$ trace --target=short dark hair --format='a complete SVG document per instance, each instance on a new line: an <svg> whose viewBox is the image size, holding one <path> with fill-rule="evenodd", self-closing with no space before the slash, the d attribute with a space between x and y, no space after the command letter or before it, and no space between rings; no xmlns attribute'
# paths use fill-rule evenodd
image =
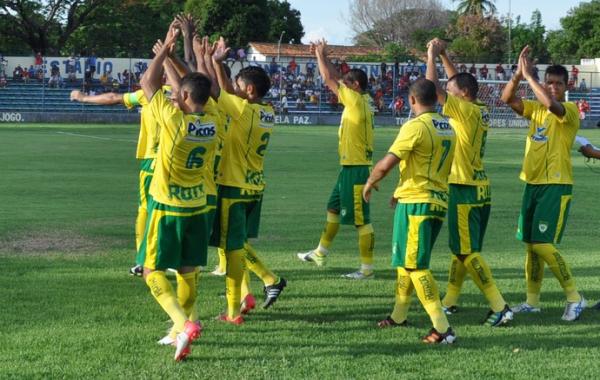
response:
<svg viewBox="0 0 600 380"><path fill-rule="evenodd" d="M256 88L257 96L260 98L264 97L268 92L271 86L271 82L269 76L263 68L256 66L249 66L239 71L235 78L236 80L239 79L243 81L247 85L252 85Z"/></svg>
<svg viewBox="0 0 600 380"><path fill-rule="evenodd" d="M568 84L568 80L569 76L567 69L564 66L560 65L551 65L546 68L545 77L545 79L547 75L553 75L562 76L564 80L565 85Z"/></svg>
<svg viewBox="0 0 600 380"><path fill-rule="evenodd" d="M362 91L366 91L368 87L368 78L366 73L361 69L360 69L352 68L354 69L350 69L344 76L344 80L345 79L351 82L357 81Z"/></svg>
<svg viewBox="0 0 600 380"><path fill-rule="evenodd" d="M466 90L470 98L476 99L478 94L479 88L477 79L471 74L466 72L464 73L458 73L448 79L448 83L454 81L460 90Z"/></svg>
<svg viewBox="0 0 600 380"><path fill-rule="evenodd" d="M419 78L410 86L409 93L412 97L413 95L417 101L420 105L427 106L434 106L437 101L437 95L436 88L435 84L431 81L425 78Z"/></svg>
<svg viewBox="0 0 600 380"><path fill-rule="evenodd" d="M181 88L189 92L191 98L194 103L203 105L207 102L210 95L211 85L211 80L205 75L197 72L193 72L186 75L182 78Z"/></svg>

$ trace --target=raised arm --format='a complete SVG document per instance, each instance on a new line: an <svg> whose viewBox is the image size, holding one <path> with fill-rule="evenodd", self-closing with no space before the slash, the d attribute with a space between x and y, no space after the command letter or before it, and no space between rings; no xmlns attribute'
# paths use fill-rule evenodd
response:
<svg viewBox="0 0 600 380"><path fill-rule="evenodd" d="M172 63L168 54L167 59L164 60L163 64L163 68L165 73L167 77L167 82L172 88L173 93L179 91L182 74L181 76L178 71ZM158 40L153 47L153 51L155 55L158 55L163 46L162 41ZM169 54L172 54L172 49L170 49Z"/></svg>
<svg viewBox="0 0 600 380"><path fill-rule="evenodd" d="M186 65L188 72L195 70L196 66L195 57L193 53L193 37L195 32L195 28L193 18L188 14L178 14L175 18L178 22L180 26L183 38L184 54L184 58L185 62L180 62Z"/></svg>
<svg viewBox="0 0 600 380"><path fill-rule="evenodd" d="M336 96L338 95L339 81L341 78L340 74L330 61L327 55L327 42L324 40L322 40L316 44L312 43L310 49L316 56L320 73L322 77L324 82Z"/></svg>
<svg viewBox="0 0 600 380"><path fill-rule="evenodd" d="M457 74L458 72L455 66L449 57L446 50L446 46L444 44L444 48L441 52L440 55L444 69L448 78L451 78Z"/></svg>
<svg viewBox="0 0 600 380"><path fill-rule="evenodd" d="M441 53L444 47L439 39L434 39L429 42L427 46L427 60L426 79L430 80L435 84L438 101L441 105L445 104L447 96L446 91L441 87L439 83L436 65L436 59Z"/></svg>
<svg viewBox="0 0 600 380"><path fill-rule="evenodd" d="M213 65L212 56L214 52L216 45L210 44L208 36L202 37L202 49L203 55L202 59L206 71L205 73L211 80L211 96L215 99L217 99L220 91L218 80L215 69ZM229 77L227 82L230 82Z"/></svg>
<svg viewBox="0 0 600 380"><path fill-rule="evenodd" d="M157 90L161 89L162 83L163 63L167 57L169 50L176 40L180 33L179 29L173 28L169 28L165 42L158 53L151 62L147 70L140 83L146 97L150 101Z"/></svg>
<svg viewBox="0 0 600 380"><path fill-rule="evenodd" d="M113 93L107 93L96 95L86 95L78 90L73 90L70 94L70 101L76 101L82 103L94 104L99 105L109 105L124 104L123 94Z"/></svg>
<svg viewBox="0 0 600 380"><path fill-rule="evenodd" d="M363 198L366 202L370 202L371 193L372 189L379 190L378 182L385 178L389 173L401 160L396 156L394 154L388 153L385 157L378 162L373 169L363 189Z"/></svg>
<svg viewBox="0 0 600 380"><path fill-rule="evenodd" d="M562 103L552 97L549 93L536 79L533 74L533 65L527 54L519 57L519 66L522 67L522 72L524 77L530 86L535 96L540 103L551 112L557 116L562 118L566 114L566 110L562 104Z"/></svg>
<svg viewBox="0 0 600 380"><path fill-rule="evenodd" d="M227 76L223 64L224 61L227 57L230 48L226 46L225 39L222 37L213 45L214 51L212 58L214 68L220 89L226 91L227 93L234 94L234 90L233 86L231 82Z"/></svg>
<svg viewBox="0 0 600 380"><path fill-rule="evenodd" d="M519 84L523 77L521 62L521 57L528 54L529 48L527 45L521 52L519 58L519 63L517 67L517 71L513 75L511 79L504 88L501 97L502 102L508 105L519 115L523 115L524 109L524 105L522 100L516 93L518 89Z"/></svg>

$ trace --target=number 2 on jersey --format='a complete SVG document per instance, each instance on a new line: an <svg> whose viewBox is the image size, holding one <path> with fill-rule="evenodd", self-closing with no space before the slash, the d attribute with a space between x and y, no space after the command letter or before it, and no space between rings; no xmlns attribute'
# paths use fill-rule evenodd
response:
<svg viewBox="0 0 600 380"><path fill-rule="evenodd" d="M257 149L256 153L261 156L264 156L266 148L267 148L270 138L270 134L269 132L265 132L261 137L261 141L265 143L261 145L260 145Z"/></svg>

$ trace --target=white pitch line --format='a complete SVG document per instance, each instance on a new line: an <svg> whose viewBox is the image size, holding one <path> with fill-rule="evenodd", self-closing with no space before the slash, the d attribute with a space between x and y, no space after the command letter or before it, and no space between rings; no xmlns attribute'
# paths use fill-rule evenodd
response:
<svg viewBox="0 0 600 380"><path fill-rule="evenodd" d="M82 137L100 140L128 142L137 143L137 140L133 140L121 139L105 137L90 135L74 133L66 132L62 131L58 131L57 134L61 134L78 137Z"/></svg>

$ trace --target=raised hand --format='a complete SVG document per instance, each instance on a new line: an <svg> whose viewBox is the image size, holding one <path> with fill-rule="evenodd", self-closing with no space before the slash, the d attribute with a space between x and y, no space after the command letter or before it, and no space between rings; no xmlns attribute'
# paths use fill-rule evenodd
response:
<svg viewBox="0 0 600 380"><path fill-rule="evenodd" d="M522 49L519 55L519 57L516 76L520 77L523 76L527 78L527 76L532 74L532 70L531 61L529 57L530 49L529 44Z"/></svg>
<svg viewBox="0 0 600 380"><path fill-rule="evenodd" d="M195 34L193 38L193 50L196 55L202 57L206 54L206 50L205 45L203 42L203 38L202 38L196 34Z"/></svg>
<svg viewBox="0 0 600 380"><path fill-rule="evenodd" d="M215 46L214 44L215 49L212 56L215 61L220 63L224 61L227 57L230 50L231 49L227 46L223 37L220 37L216 44Z"/></svg>

